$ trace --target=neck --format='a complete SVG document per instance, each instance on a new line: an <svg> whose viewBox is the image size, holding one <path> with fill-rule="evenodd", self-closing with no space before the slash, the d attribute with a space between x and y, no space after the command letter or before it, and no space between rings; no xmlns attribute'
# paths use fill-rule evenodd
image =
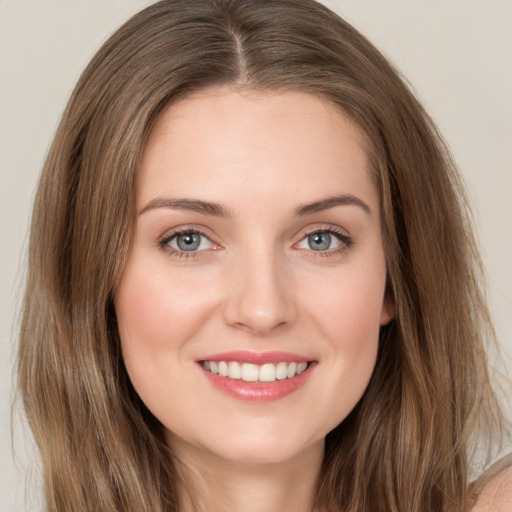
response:
<svg viewBox="0 0 512 512"><path fill-rule="evenodd" d="M227 461L209 453L199 453L196 449L176 450L177 454L183 465L184 479L187 489L182 495L182 512L196 512L200 511L215 512L314 512L314 498L317 478L320 471L323 457L323 441L308 448L290 460L262 464Z"/></svg>

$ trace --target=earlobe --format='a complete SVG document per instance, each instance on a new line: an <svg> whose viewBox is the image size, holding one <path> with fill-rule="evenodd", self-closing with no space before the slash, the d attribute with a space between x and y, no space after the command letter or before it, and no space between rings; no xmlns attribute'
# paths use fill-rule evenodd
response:
<svg viewBox="0 0 512 512"><path fill-rule="evenodd" d="M380 321L380 326L386 325L390 322L395 318L395 305L394 301L390 296L386 296L384 300L381 312Z"/></svg>

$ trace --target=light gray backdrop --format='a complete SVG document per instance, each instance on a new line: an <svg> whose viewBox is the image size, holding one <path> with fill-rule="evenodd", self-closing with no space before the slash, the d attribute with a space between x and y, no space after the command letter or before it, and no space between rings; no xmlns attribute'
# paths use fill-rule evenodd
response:
<svg viewBox="0 0 512 512"><path fill-rule="evenodd" d="M512 1L506 0L324 0L326 4L343 15L372 40L405 74L444 134L465 176L475 208L478 234L489 276L490 302L500 340L511 369L512 347L512 61ZM12 373L17 323L15 317L19 301L29 213L39 170L62 110L80 72L107 36L133 13L152 2L148 0L0 0L0 224L1 228L0 279L0 478L0 512L20 510L38 511L37 466L30 462L35 458L29 437L23 435L22 421L14 419L14 443L11 436ZM28 500L24 506L25 477L31 474L27 488ZM16 462L12 455L12 443L16 451Z"/></svg>

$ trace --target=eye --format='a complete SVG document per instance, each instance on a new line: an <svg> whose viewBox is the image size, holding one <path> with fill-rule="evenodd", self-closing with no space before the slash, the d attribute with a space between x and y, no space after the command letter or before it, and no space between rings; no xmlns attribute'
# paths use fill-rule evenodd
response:
<svg viewBox="0 0 512 512"><path fill-rule="evenodd" d="M192 252L205 250L213 248L214 245L207 236L197 231L187 231L185 232L176 233L162 241L159 245L181 252Z"/></svg>
<svg viewBox="0 0 512 512"><path fill-rule="evenodd" d="M296 246L299 249L306 249L318 252L322 252L331 251L335 252L347 248L351 245L352 241L350 237L344 234L336 232L332 230L318 230L306 235Z"/></svg>

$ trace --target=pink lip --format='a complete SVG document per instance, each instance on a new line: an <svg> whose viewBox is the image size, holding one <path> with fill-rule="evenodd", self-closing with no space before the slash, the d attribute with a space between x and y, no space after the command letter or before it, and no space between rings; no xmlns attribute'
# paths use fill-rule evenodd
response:
<svg viewBox="0 0 512 512"><path fill-rule="evenodd" d="M308 358L300 355L281 351L264 352L242 351L233 351L229 352L219 353L202 358L197 361L223 361L227 362L231 361L235 361L243 363L250 363L260 365L268 363L289 362L296 362L296 363L312 361L312 358Z"/></svg>
<svg viewBox="0 0 512 512"><path fill-rule="evenodd" d="M316 367L318 362L299 355L285 352L271 352L259 353L247 351L238 351L214 354L197 361L205 376L216 388L239 400L260 403L276 401L298 390L305 384ZM235 361L260 365L268 363L285 362L310 362L309 366L302 374L289 378L272 382L246 382L240 379L232 379L214 374L202 367L202 361Z"/></svg>

